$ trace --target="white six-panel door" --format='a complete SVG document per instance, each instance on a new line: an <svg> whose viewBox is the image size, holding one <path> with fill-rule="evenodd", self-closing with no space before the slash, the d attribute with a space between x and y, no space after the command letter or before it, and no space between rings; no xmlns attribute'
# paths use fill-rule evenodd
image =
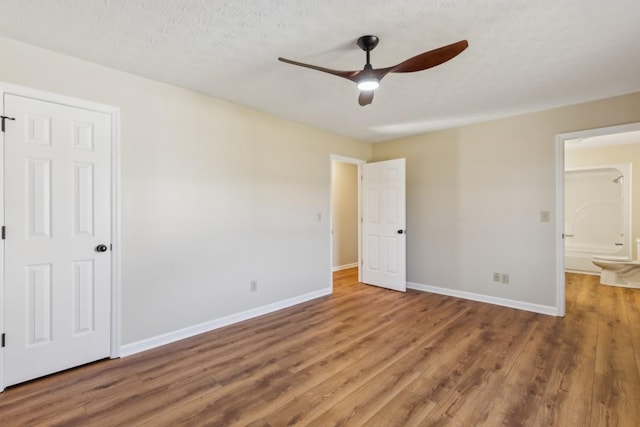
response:
<svg viewBox="0 0 640 427"><path fill-rule="evenodd" d="M110 356L111 276L111 131L111 115L15 95L4 94L4 115L14 117L16 121L6 122L5 143L5 286L4 304L6 343L4 350L4 386L10 385ZM95 249L104 244L108 250L100 252Z"/></svg>
<svg viewBox="0 0 640 427"><path fill-rule="evenodd" d="M395 159L393 160L371 163L362 165L362 282L400 291L406 291L406 220L405 159Z"/></svg>

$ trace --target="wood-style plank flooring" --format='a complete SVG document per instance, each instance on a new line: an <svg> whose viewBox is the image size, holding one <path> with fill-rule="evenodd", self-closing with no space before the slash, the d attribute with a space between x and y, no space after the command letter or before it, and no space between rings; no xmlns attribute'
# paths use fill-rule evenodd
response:
<svg viewBox="0 0 640 427"><path fill-rule="evenodd" d="M567 316L563 319L412 290L403 294L357 283L356 269L336 273L333 295L126 358L99 362L10 388L0 395L0 426L51 425L127 426L134 425L165 426L200 425L223 426L349 425L388 426L446 425L457 426L640 426L640 291L598 285L598 277L567 274Z"/></svg>

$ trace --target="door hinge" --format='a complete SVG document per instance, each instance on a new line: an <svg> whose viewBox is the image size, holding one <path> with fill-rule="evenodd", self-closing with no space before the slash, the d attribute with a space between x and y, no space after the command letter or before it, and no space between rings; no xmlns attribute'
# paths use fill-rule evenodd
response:
<svg viewBox="0 0 640 427"><path fill-rule="evenodd" d="M5 333L2 333L1 338L1 347L5 348Z"/></svg>
<svg viewBox="0 0 640 427"><path fill-rule="evenodd" d="M15 118L2 115L1 117L0 115L1 123L1 131L4 132L5 132L5 121L8 120L15 121Z"/></svg>
<svg viewBox="0 0 640 427"><path fill-rule="evenodd" d="M1 228L1 238L3 241L6 237L6 228L7 227L3 226Z"/></svg>

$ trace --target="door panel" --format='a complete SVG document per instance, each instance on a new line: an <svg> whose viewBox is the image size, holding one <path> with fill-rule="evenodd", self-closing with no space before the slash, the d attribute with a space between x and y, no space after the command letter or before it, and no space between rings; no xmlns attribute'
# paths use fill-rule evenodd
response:
<svg viewBox="0 0 640 427"><path fill-rule="evenodd" d="M4 362L5 386L14 384L110 356L111 270L111 252L95 252L96 245L111 243L111 120L109 114L8 94L4 94L4 113L16 119L6 125L5 142L5 223L7 230L5 245L5 320L6 342Z"/></svg>
<svg viewBox="0 0 640 427"><path fill-rule="evenodd" d="M406 291L406 229L405 186L405 158L366 164L362 166L363 219L362 217L363 252L362 281L369 284L380 286L395 290Z"/></svg>
<svg viewBox="0 0 640 427"><path fill-rule="evenodd" d="M27 166L27 209L26 216L28 231L27 239L50 239L51 221L50 203L51 197L51 164L50 160L26 158Z"/></svg>
<svg viewBox="0 0 640 427"><path fill-rule="evenodd" d="M51 315L51 264L45 264L43 265L34 265L26 267L27 273L27 289L26 298L28 306L28 310L26 318L27 324L27 346L32 346L47 343L51 341L52 334Z"/></svg>

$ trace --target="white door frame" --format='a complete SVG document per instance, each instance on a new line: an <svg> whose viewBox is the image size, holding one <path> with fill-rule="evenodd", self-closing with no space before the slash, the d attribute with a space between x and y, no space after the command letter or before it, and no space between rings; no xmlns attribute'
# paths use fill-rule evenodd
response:
<svg viewBox="0 0 640 427"><path fill-rule="evenodd" d="M555 179L556 193L555 208L556 229L556 315L561 317L565 316L565 283L564 260L564 241L563 237L564 229L564 166L565 142L568 140L586 138L635 131L640 131L640 122L627 124L598 128L559 134L556 135L556 175Z"/></svg>
<svg viewBox="0 0 640 427"><path fill-rule="evenodd" d="M111 243L113 247L111 257L111 323L110 358L120 358L121 294L121 255L120 246L121 242L120 189L120 108L78 99L6 83L0 81L0 98L4 101L4 95L8 94L35 99L108 114L111 116L111 219ZM4 244L0 244L0 332L4 332L5 328L4 319L5 296L4 269L5 249ZM4 202L4 148L0 153L0 225L4 225L5 220L4 215L5 209ZM0 348L0 391L4 390L4 350ZM0 139L3 149L5 142L5 134L0 132ZM4 113L4 106L0 104L0 112ZM11 126L13 122L7 121L7 126Z"/></svg>
<svg viewBox="0 0 640 427"><path fill-rule="evenodd" d="M360 159L331 154L330 157L330 178L329 223L329 237L330 241L329 264L329 281L331 289L333 289L333 235L332 233L333 227L333 161L358 165L357 166L358 213L358 266L362 266L361 237L361 178L361 166L368 161ZM361 267L358 270L358 280L361 281Z"/></svg>

